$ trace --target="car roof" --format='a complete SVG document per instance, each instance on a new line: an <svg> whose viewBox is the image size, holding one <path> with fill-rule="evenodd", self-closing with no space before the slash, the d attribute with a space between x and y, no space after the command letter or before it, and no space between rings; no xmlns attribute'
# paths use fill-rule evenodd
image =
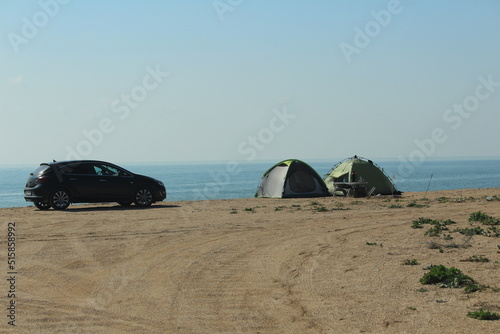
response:
<svg viewBox="0 0 500 334"><path fill-rule="evenodd" d="M107 164L121 169L131 174L136 175L138 174L136 174L123 167L117 165L109 162L97 160L68 160L64 161L55 161L47 163L41 163L40 166L45 166L43 165L50 166L64 166L72 164L81 164L85 163L100 164Z"/></svg>
<svg viewBox="0 0 500 334"><path fill-rule="evenodd" d="M67 160L65 161L55 161L47 163L43 163L40 165L63 165L83 163L103 163L108 164L115 165L115 164L108 162L96 160Z"/></svg>

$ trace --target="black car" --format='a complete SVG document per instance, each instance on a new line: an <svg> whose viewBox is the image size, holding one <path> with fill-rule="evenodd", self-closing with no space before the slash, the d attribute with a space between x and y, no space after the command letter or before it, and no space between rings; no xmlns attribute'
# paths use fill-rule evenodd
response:
<svg viewBox="0 0 500 334"><path fill-rule="evenodd" d="M100 161L82 160L80 161L68 161L48 163L43 163L33 172L29 176L24 191L24 197L26 201L33 202L35 206L41 210L46 210L51 207L57 210L64 210L72 203L118 202L121 206L128 206L135 202L135 206L146 207L157 201L163 201L166 197L166 190L164 185L161 181L145 176L135 174L111 163Z"/></svg>

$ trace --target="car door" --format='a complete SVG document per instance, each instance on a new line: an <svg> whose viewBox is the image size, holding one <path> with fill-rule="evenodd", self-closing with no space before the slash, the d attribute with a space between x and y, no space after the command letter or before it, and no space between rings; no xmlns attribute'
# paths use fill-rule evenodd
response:
<svg viewBox="0 0 500 334"><path fill-rule="evenodd" d="M116 201L133 198L134 186L134 178L132 174L123 169L111 164L101 163L92 164L97 176L97 180L99 191L103 198L109 201Z"/></svg>
<svg viewBox="0 0 500 334"><path fill-rule="evenodd" d="M79 163L70 164L63 166L60 168L64 175L64 181L70 190L75 201L92 201L101 196L99 190L97 176L93 167L91 164L79 162Z"/></svg>

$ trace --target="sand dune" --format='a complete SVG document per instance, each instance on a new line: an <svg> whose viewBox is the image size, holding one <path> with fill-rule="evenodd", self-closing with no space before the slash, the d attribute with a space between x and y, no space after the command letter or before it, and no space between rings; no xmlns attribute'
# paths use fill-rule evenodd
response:
<svg viewBox="0 0 500 334"><path fill-rule="evenodd" d="M499 333L500 321L482 321L467 317L467 313L481 308L500 313L500 238L477 235L469 239L452 229L471 227L468 218L471 213L481 211L500 218L500 189L469 189L463 190L429 192L426 200L423 193L405 193L402 197L290 199L248 199L158 203L149 209L121 208L113 204L73 205L65 211L39 211L33 207L0 209L3 277L8 277L6 240L9 223L14 222L16 235L15 328L8 325L9 285L5 278L0 285L3 298L1 332L40 333ZM458 268L488 288L479 292L465 294L464 289L450 289L418 283L429 264ZM412 221L420 217L457 221L447 233L454 239L424 236L426 229L412 229ZM491 260L486 263L463 261L473 256L481 256ZM417 259L418 265L402 265L408 259ZM424 207L407 207L414 201ZM430 248L431 241L442 249ZM473 226L487 227L475 222ZM444 247L454 243L456 248Z"/></svg>

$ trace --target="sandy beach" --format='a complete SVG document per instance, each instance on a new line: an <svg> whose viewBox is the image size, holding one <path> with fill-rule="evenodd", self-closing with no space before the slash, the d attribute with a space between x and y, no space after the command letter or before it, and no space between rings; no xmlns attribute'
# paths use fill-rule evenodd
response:
<svg viewBox="0 0 500 334"><path fill-rule="evenodd" d="M33 207L0 209L2 281L0 285L2 318L0 333L208 333L499 333L500 321L473 320L466 314L483 309L500 314L500 238L482 235L466 236L454 230L479 227L487 230L488 226L469 222L469 214L480 211L500 219L500 188L428 192L425 199L423 193L404 193L401 197L383 196L369 198L249 199L157 203L148 209L122 208L115 204L73 205L64 211L40 211ZM453 289L419 283L430 264L457 268L485 287L482 291L467 293L463 288ZM412 222L420 217L457 222L437 237L424 235L431 225L418 229L412 228ZM15 234L15 264L9 269L7 243L9 227ZM12 300L16 303L14 313L8 309ZM487 258L489 262L473 262L479 258ZM403 264L412 259L415 265Z"/></svg>

